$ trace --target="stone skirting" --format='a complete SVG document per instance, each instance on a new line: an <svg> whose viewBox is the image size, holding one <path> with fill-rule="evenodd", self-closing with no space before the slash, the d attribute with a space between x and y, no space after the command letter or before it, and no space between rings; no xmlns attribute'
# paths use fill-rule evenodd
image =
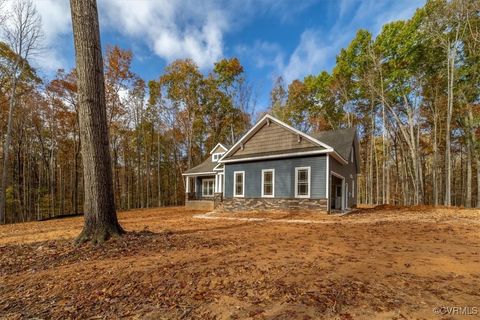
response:
<svg viewBox="0 0 480 320"><path fill-rule="evenodd" d="M220 210L228 212L251 211L273 212L277 211L298 212L321 212L326 213L328 210L327 199L293 199L271 198L223 198L222 207Z"/></svg>
<svg viewBox="0 0 480 320"><path fill-rule="evenodd" d="M222 210L223 208L223 193L214 193L214 209L218 210Z"/></svg>

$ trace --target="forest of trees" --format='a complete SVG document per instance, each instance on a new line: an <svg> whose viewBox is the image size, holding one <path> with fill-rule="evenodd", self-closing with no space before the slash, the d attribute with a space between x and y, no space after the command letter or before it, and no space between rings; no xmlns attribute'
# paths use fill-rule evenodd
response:
<svg viewBox="0 0 480 320"><path fill-rule="evenodd" d="M480 1L468 0L430 1L407 21L397 21L384 25L377 37L365 30L359 30L347 48L342 49L337 56L336 64L331 73L324 71L287 84L278 78L271 93L271 111L274 115L304 131L326 130L349 126L357 126L361 144L361 172L358 189L360 203L412 205L425 204L473 207L480 207L480 128Z"/></svg>
<svg viewBox="0 0 480 320"><path fill-rule="evenodd" d="M173 60L156 79L143 79L132 71L133 52L110 44L104 52L105 91L115 199L117 210L184 204L184 186L181 174L187 169L200 163L218 141L232 145L263 112L268 112L306 132L356 125L361 141L362 170L359 186L359 198L361 203L419 204L480 206L480 129L480 2L472 0L439 1L430 1L409 20L388 23L377 36L360 29L349 46L340 51L333 72L325 71L285 84L281 78L276 79L271 92L271 107L256 110L253 86L247 81L246 72L237 57L219 60L208 73L202 73L192 59ZM8 16L0 17L3 39L0 44L0 133L2 150L0 203L5 202L5 222L43 219L60 215L81 213L84 193L77 109L77 87L75 70L59 70L53 79L43 80L31 65L31 57L42 41L41 22L33 4L27 1L16 4Z"/></svg>

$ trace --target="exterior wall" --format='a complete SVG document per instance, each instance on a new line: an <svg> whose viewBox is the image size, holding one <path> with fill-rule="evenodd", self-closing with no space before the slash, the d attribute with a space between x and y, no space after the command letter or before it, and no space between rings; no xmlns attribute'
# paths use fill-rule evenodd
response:
<svg viewBox="0 0 480 320"><path fill-rule="evenodd" d="M275 199L295 199L295 167L311 167L311 176L310 199L326 199L326 155L319 155L315 156L280 159L232 163L225 163L225 185L224 196L225 200L233 197L233 177L234 171L245 171L245 183L244 198L261 198L261 181L262 177L261 175L262 169L275 169L274 190Z"/></svg>
<svg viewBox="0 0 480 320"><path fill-rule="evenodd" d="M244 143L243 150L239 147L237 149L231 156L236 156L253 154L284 150L287 150L293 152L297 149L302 149L312 147L317 147L319 151L321 148L306 139L302 137L299 142L298 135L271 120L270 125L265 124L248 140Z"/></svg>
<svg viewBox="0 0 480 320"><path fill-rule="evenodd" d="M225 150L222 146L218 145L215 149L211 151L211 154L218 153L223 153L227 151L228 150Z"/></svg>
<svg viewBox="0 0 480 320"><path fill-rule="evenodd" d="M329 158L329 165L330 175L332 171L344 177L345 179L345 183L348 184L348 190L346 190L346 195L348 198L348 207L351 208L356 206L357 202L358 187L357 180L357 172L355 160L355 156L353 162L350 161L350 154L347 161L350 162L346 165L343 165L331 156ZM356 190L352 195L352 190L353 180ZM329 185L332 185L330 179Z"/></svg>
<svg viewBox="0 0 480 320"><path fill-rule="evenodd" d="M228 198L224 199L221 207L216 210L232 212L243 211L252 211L273 212L277 211L302 212L327 212L327 199L290 199L268 198Z"/></svg>

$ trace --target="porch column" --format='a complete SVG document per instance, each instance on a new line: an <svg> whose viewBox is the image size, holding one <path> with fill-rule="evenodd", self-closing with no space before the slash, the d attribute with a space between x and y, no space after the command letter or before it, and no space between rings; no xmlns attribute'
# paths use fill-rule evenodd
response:
<svg viewBox="0 0 480 320"><path fill-rule="evenodd" d="M190 191L190 177L188 176L186 176L186 186L185 190L186 188L186 193L189 193Z"/></svg>

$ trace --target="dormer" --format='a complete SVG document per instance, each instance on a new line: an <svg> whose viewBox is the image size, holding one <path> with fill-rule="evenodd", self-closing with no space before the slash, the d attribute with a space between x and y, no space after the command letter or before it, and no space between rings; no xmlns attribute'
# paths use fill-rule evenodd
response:
<svg viewBox="0 0 480 320"><path fill-rule="evenodd" d="M218 161L224 153L224 152L220 153L216 153L212 154L212 162L218 162Z"/></svg>
<svg viewBox="0 0 480 320"><path fill-rule="evenodd" d="M217 163L223 155L228 149L223 144L219 143L211 150L210 155L211 153L212 162Z"/></svg>

